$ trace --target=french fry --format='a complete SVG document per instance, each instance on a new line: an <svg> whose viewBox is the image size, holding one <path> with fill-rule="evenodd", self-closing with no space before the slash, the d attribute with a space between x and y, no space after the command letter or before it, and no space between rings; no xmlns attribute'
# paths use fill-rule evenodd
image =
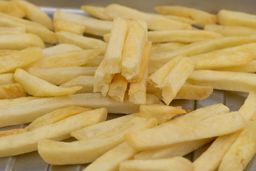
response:
<svg viewBox="0 0 256 171"><path fill-rule="evenodd" d="M59 108L71 106L91 107L92 108L102 107L106 107L109 113L130 114L138 111L139 105L133 104L126 102L121 103L115 101L108 97L104 97L98 93L87 93L85 94L77 94L69 96L60 97L40 98L33 98L28 100L15 103L9 103L9 101L5 104L6 108L0 108L0 125L1 127L5 126L21 124L30 122L39 117L47 113ZM151 95L147 95L147 104L160 104L159 99Z"/></svg>
<svg viewBox="0 0 256 171"><path fill-rule="evenodd" d="M239 66L227 67L222 68L218 68L218 70L225 71L241 72L247 72L252 73L256 72L256 60L254 60L244 65Z"/></svg>
<svg viewBox="0 0 256 171"><path fill-rule="evenodd" d="M69 21L65 21L60 19L55 19L53 24L55 32L69 32L81 35L85 32L85 28L82 24L74 23Z"/></svg>
<svg viewBox="0 0 256 171"><path fill-rule="evenodd" d="M69 106L71 107L66 107L55 110L40 117L36 119L31 123L27 126L24 128L29 131L39 128L40 127L41 127L55 123L60 121L77 114L90 110L89 108L85 108L76 106Z"/></svg>
<svg viewBox="0 0 256 171"><path fill-rule="evenodd" d="M12 129L8 130L0 131L0 139L2 137L6 137L7 136L19 134L27 131L25 130L27 129L21 128L15 128L17 129Z"/></svg>
<svg viewBox="0 0 256 171"><path fill-rule="evenodd" d="M248 125L247 125L236 140L231 146L223 158L223 159L219 167L219 171L230 171L228 170L237 171L244 170L250 161L254 156L256 153L256 138L255 134L256 126L256 122L255 120L253 121L249 121Z"/></svg>
<svg viewBox="0 0 256 171"><path fill-rule="evenodd" d="M0 27L0 35L4 35L17 34L21 34L26 32L25 28L23 27Z"/></svg>
<svg viewBox="0 0 256 171"><path fill-rule="evenodd" d="M38 35L44 42L48 43L53 44L57 42L57 39L55 33L54 33L45 27L40 24L27 20L18 18L16 17L11 16L1 13L0 14L0 26L4 26L21 27L25 27L27 32L30 33Z"/></svg>
<svg viewBox="0 0 256 171"><path fill-rule="evenodd" d="M173 158L167 159L147 160L130 160L122 162L119 169L121 171L132 171L136 170L145 171L163 171L168 170L187 171L192 171L194 167L192 163L189 160L182 157L177 157Z"/></svg>
<svg viewBox="0 0 256 171"><path fill-rule="evenodd" d="M109 4L105 9L106 13L112 18L119 17L132 19L145 21L147 24L149 29L154 30L162 30L181 29L191 29L191 25L189 24L183 23L178 21L172 20L160 15L145 13L139 11L125 6L123 6L116 4Z"/></svg>
<svg viewBox="0 0 256 171"><path fill-rule="evenodd" d="M206 40L211 39L219 38L223 36L222 35L218 33L209 31L199 30L169 30L167 31L152 31L148 33L149 39L151 41L154 43L174 42L189 43Z"/></svg>
<svg viewBox="0 0 256 171"><path fill-rule="evenodd" d="M117 170L119 166L120 163L132 157L136 152L130 145L126 143L123 143L115 147L98 158L92 163L83 170L84 171L88 171L103 170L108 171Z"/></svg>
<svg viewBox="0 0 256 171"><path fill-rule="evenodd" d="M68 67L87 66L94 66L99 64L102 59L102 57L98 55L102 52L100 50L94 49L89 49L87 50L83 50L75 51L57 55L52 56L45 58L44 58L41 60L32 65L31 67L48 68L64 67Z"/></svg>
<svg viewBox="0 0 256 171"><path fill-rule="evenodd" d="M43 53L45 57L53 56L63 54L69 52L78 51L83 49L79 47L71 44L57 44L59 45L49 47L44 49L43 48Z"/></svg>
<svg viewBox="0 0 256 171"><path fill-rule="evenodd" d="M239 91L246 92L255 91L256 79L256 75L251 73L234 72L222 71L201 70L197 70L199 71L194 71L190 76L188 80L189 83L200 85L209 86L213 87L215 89L227 90L234 91ZM211 75L211 77L208 76Z"/></svg>
<svg viewBox="0 0 256 171"><path fill-rule="evenodd" d="M184 84L179 91L176 96L175 99L179 99L194 100L201 100L205 99L210 96L213 92L213 88L209 86L203 86L188 84Z"/></svg>
<svg viewBox="0 0 256 171"><path fill-rule="evenodd" d="M223 49L203 54L195 56L191 56L190 58L194 61L196 70L197 69L214 69L224 67L228 67L244 65L248 63L253 60L256 56L256 52L255 50L256 44L254 43L250 43L252 44L247 44L239 46Z"/></svg>
<svg viewBox="0 0 256 171"><path fill-rule="evenodd" d="M15 70L17 68L21 68L26 67L39 60L43 57L42 50L38 48L28 48L19 52L10 54L8 55L4 55L0 56L0 60L3 61L0 65L0 73L10 72Z"/></svg>
<svg viewBox="0 0 256 171"><path fill-rule="evenodd" d="M82 88L78 86L69 88L59 87L50 83L31 74L21 69L18 69L15 71L14 78L16 82L20 83L27 93L33 96L38 97L60 96L70 95L75 93Z"/></svg>
<svg viewBox="0 0 256 171"><path fill-rule="evenodd" d="M186 58L182 58L171 70L166 77L166 80L164 80L163 84L157 86L161 87L162 91L162 98L165 103L166 104L170 104L170 103L176 96L178 92L189 76L193 71L194 67L194 65L192 61Z"/></svg>
<svg viewBox="0 0 256 171"><path fill-rule="evenodd" d="M11 135L6 137L1 137L0 140L0 155L1 157L8 156L12 156L25 153L30 152L37 150L37 143L41 140L49 138L56 139L64 139L68 137L69 137L69 133L75 130L97 123L106 119L107 115L107 110L104 108L99 108L101 109L97 109L89 111L84 112L55 123L53 124L47 125L37 129L18 134Z"/></svg>
<svg viewBox="0 0 256 171"><path fill-rule="evenodd" d="M104 52L105 51L106 43L100 40L93 38L91 38L83 36L68 32L58 32L56 33L58 38L59 43L66 43L75 45L84 49L100 49Z"/></svg>
<svg viewBox="0 0 256 171"><path fill-rule="evenodd" d="M13 98L22 97L26 96L26 94L23 88L20 84L16 83L11 83L13 84L8 84L0 85L0 99L6 99Z"/></svg>
<svg viewBox="0 0 256 171"><path fill-rule="evenodd" d="M120 102L124 101L124 99L128 85L128 83L126 79L122 76L120 74L116 74L113 78L111 83L110 86L108 93L108 95L112 98L117 101L121 101Z"/></svg>
<svg viewBox="0 0 256 171"><path fill-rule="evenodd" d="M218 21L221 25L234 26L242 26L256 29L256 16L251 14L236 11L224 10L220 10L217 15L218 19Z"/></svg>
<svg viewBox="0 0 256 171"><path fill-rule="evenodd" d="M106 51L104 57L105 62L106 72L109 72L113 74L118 73L121 71L121 65L122 56L124 48L126 38L128 30L128 24L126 20L120 18L116 18L113 23L113 27L111 33L110 39L108 43Z"/></svg>
<svg viewBox="0 0 256 171"><path fill-rule="evenodd" d="M109 16L108 15L105 11L105 8L103 7L88 5L84 5L80 8L84 11L91 16L99 19L106 20L111 20L113 19Z"/></svg>
<svg viewBox="0 0 256 171"><path fill-rule="evenodd" d="M21 33L23 34L12 34L0 35L0 49L7 49L14 50L18 50L30 47L38 47L42 48L44 47L44 43L43 42L38 36L31 34Z"/></svg>
<svg viewBox="0 0 256 171"><path fill-rule="evenodd" d="M184 156L196 150L206 144L212 141L210 140L212 139L203 139L201 140L191 141L175 144L169 147L162 148L153 150L149 150L143 151L135 155L134 158L137 159L141 160L154 159L168 158L180 156Z"/></svg>
<svg viewBox="0 0 256 171"><path fill-rule="evenodd" d="M172 123L171 121L165 124L158 127L139 132L131 134L127 137L127 141L134 147L139 150L156 149L154 148L166 147L174 144L183 142L196 140L218 136L228 134L240 130L244 127L244 121L241 115L237 112L232 112L234 113L230 113L214 116L209 118L203 121L191 123L188 123L191 121L176 123ZM232 123L229 121L233 123L228 126L224 124L228 122ZM220 128L220 125L225 125L225 128ZM194 128L193 129L193 133L191 132L190 127ZM169 132L168 136L164 136ZM153 140L152 137L156 137ZM208 127L205 125L209 125Z"/></svg>
<svg viewBox="0 0 256 171"><path fill-rule="evenodd" d="M34 75L51 83L56 85L60 85L65 83L69 81L73 82L72 79L74 79L79 76L90 76L91 81L87 79L90 83L91 86L93 86L93 79L92 75L95 73L96 67L59 67L57 68L29 68L28 72ZM74 83L69 84L68 82L69 85L74 84L74 85L78 83ZM84 82L86 86L86 84L88 82ZM79 81L77 82L80 83Z"/></svg>
<svg viewBox="0 0 256 171"><path fill-rule="evenodd" d="M56 19L57 20L61 20L79 25L84 26L84 33L92 34L95 35L102 36L107 33L110 33L110 31L112 27L112 22L110 21L104 21L88 17L80 15L70 13L61 11L62 10L57 10L54 14L54 23Z"/></svg>
<svg viewBox="0 0 256 171"><path fill-rule="evenodd" d="M192 24L196 25L196 21L191 19L178 16L170 15L164 15L165 17L173 20L178 21L189 24L194 25Z"/></svg>
<svg viewBox="0 0 256 171"><path fill-rule="evenodd" d="M18 6L15 2L11 1L0 1L0 12L5 13L9 15L17 17L22 18L26 15L24 10L18 7Z"/></svg>
<svg viewBox="0 0 256 171"><path fill-rule="evenodd" d="M187 44L181 43L172 42L170 43L165 43L153 44L152 47L152 53L158 53L162 52L175 50L182 47L186 45Z"/></svg>
<svg viewBox="0 0 256 171"><path fill-rule="evenodd" d="M28 2L24 0L13 0L12 2L16 3L20 8L24 10L27 18L31 20L39 23L43 25L49 29L51 30L53 29L52 22L51 18L39 8L31 3Z"/></svg>
<svg viewBox="0 0 256 171"><path fill-rule="evenodd" d="M9 84L15 83L14 82L13 74L9 73L5 74L0 74L0 85Z"/></svg>
<svg viewBox="0 0 256 171"><path fill-rule="evenodd" d="M140 70L140 66L142 62L144 47L147 40L147 29L142 26L138 21L130 21L129 24L129 29L127 35L126 41L124 45L121 68L122 66L121 72L124 77L129 81L134 80L136 80L139 75Z"/></svg>
<svg viewBox="0 0 256 171"><path fill-rule="evenodd" d="M109 129L106 133L105 130L100 130L99 135L93 135L89 139L85 139L81 141L69 142L71 143L54 141L50 140L46 140L39 143L39 152L43 159L48 163L61 165L65 164L69 164L88 163L93 161L112 148L119 144L123 142L123 137L125 133L137 130L142 130L154 126L156 122L150 119L145 119L138 117L133 117L126 123L124 125L114 126L112 132ZM98 125L103 125L100 123L86 128L89 129L95 127ZM70 155L74 156L74 158L70 159ZM104 123L111 122L112 121L107 121ZM60 154L62 154L63 157L60 157ZM90 133L93 134L95 132ZM87 154L86 156L83 154Z"/></svg>
<svg viewBox="0 0 256 171"><path fill-rule="evenodd" d="M249 27L236 26L232 26L216 25L205 25L204 30L206 30L218 33L223 35L224 36L246 36L256 34L256 29L248 28Z"/></svg>
<svg viewBox="0 0 256 171"><path fill-rule="evenodd" d="M68 81L60 85L64 87L68 87L79 86L83 88L79 90L78 93L91 93L93 92L93 88L94 78L93 76L77 76L79 77L75 77L75 78Z"/></svg>
<svg viewBox="0 0 256 171"><path fill-rule="evenodd" d="M192 8L181 6L158 6L154 9L161 14L167 15L171 15L178 16L194 20L196 23L202 25L216 23L217 19L215 15L209 13L204 11Z"/></svg>

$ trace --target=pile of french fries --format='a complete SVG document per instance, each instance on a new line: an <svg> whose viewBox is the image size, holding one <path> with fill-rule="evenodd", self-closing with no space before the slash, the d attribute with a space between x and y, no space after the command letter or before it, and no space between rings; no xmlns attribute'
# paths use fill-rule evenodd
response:
<svg viewBox="0 0 256 171"><path fill-rule="evenodd" d="M0 157L14 156L30 152L37 151L45 162L54 165L89 164L83 171L216 171L243 171L256 153L256 67L256 15L222 9L216 14L181 6L156 6L156 13L148 13L117 4L113 4L103 7L85 5L80 8L88 15L79 15L56 9L52 19L38 7L24 0L0 0L0 124L3 128L0 132ZM214 104L190 111L178 106L169 106L175 99L202 100L210 96L214 89L230 91L247 92L248 96L238 111L232 111L223 104ZM193 161L187 160L184 156L208 144L208 148ZM126 114L109 120L108 114ZM72 137L76 139L72 141L64 141Z"/></svg>

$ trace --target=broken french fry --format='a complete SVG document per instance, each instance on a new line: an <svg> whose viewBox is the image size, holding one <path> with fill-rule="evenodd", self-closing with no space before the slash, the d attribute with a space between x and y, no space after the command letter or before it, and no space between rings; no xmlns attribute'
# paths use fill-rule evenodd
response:
<svg viewBox="0 0 256 171"><path fill-rule="evenodd" d="M122 76L120 74L116 74L113 78L109 88L108 95L112 98L117 101L121 101L120 102L124 101L124 99L128 85L128 83L126 79Z"/></svg>

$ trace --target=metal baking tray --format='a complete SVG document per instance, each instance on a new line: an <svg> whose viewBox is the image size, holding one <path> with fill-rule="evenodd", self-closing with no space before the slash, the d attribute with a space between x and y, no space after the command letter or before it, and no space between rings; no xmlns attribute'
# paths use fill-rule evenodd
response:
<svg viewBox="0 0 256 171"><path fill-rule="evenodd" d="M140 0L142 1L134 0L72 0L74 1L66 0L28 0L31 2L39 6L50 15L58 8L61 8L74 13L84 14L80 9L79 11L80 6L86 4L95 5L99 5L103 6L112 3L116 3L125 5L145 11L152 12L156 5L170 4L183 5L197 8L205 10L212 12L216 12L220 9L227 9L243 11L247 12L254 13L256 6L254 5L256 1L252 0L217 0L213 1L209 0ZM17 156L16 157L0 158L0 171L80 171L87 166L85 165L78 165L56 166L52 166L45 163L36 152L26 154ZM192 110L200 107L218 103L223 103L229 107L233 111L237 110L243 103L247 95L243 93L231 92L215 91L208 99L200 101L194 101L178 100L174 101L172 105L178 106L182 106L187 109L191 109ZM186 156L189 159L193 161L210 145L207 145ZM245 171L256 171L256 156L250 163ZM115 117L114 115L109 117Z"/></svg>

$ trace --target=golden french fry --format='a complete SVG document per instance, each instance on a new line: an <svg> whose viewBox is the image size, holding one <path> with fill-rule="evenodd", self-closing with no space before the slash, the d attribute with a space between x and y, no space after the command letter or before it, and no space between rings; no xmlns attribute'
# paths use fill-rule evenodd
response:
<svg viewBox="0 0 256 171"><path fill-rule="evenodd" d="M122 70L121 72L124 77L129 81L137 78L139 74L140 70L140 66L142 62L143 54L144 47L147 40L147 29L142 26L138 21L130 21L129 24L129 28L124 46L122 60L121 64Z"/></svg>
<svg viewBox="0 0 256 171"><path fill-rule="evenodd" d="M213 87L215 89L238 91L246 92L255 91L256 79L256 75L252 73L233 72L223 71L200 70L199 70L198 71L194 71L190 76L188 80L189 83L200 85L209 86Z"/></svg>
<svg viewBox="0 0 256 171"><path fill-rule="evenodd" d="M135 159L143 160L150 159L157 159L175 157L180 156L184 156L196 150L206 144L210 142L211 142L212 139L203 139L201 140L191 141L175 144L169 147L162 148L153 150L149 150L143 151L139 153L134 156Z"/></svg>
<svg viewBox="0 0 256 171"><path fill-rule="evenodd" d="M69 81L71 81L71 83L72 84L67 83L68 85L80 83L80 81L74 83L73 84L71 80L74 79L79 76L88 76L91 80L85 79L86 81L88 80L91 86L93 86L93 79L92 75L93 75L96 69L96 67L59 67L57 68L29 68L28 72L36 76L49 82L53 84L60 85L65 83ZM84 82L86 86L89 83L85 82Z"/></svg>
<svg viewBox="0 0 256 171"><path fill-rule="evenodd" d="M102 36L107 33L110 33L110 31L112 27L112 22L110 21L104 21L88 17L80 15L70 13L59 10L57 10L54 14L54 23L56 19L57 20L62 20L68 22L72 24L73 22L76 26L77 24L84 27L84 32L87 33L95 35Z"/></svg>
<svg viewBox="0 0 256 171"><path fill-rule="evenodd" d="M104 52L105 51L106 43L101 40L95 38L91 38L80 35L78 35L73 33L67 32L65 32L61 31L63 32L58 32L56 33L58 38L59 43L65 43L72 44L85 49L91 49L89 48L96 49L100 49Z"/></svg>
<svg viewBox="0 0 256 171"><path fill-rule="evenodd" d="M41 127L55 123L60 121L77 114L80 113L90 110L89 108L80 107L76 106L69 106L71 107L66 107L55 110L40 117L36 119L31 123L27 126L24 128L29 131L39 128L40 127Z"/></svg>
<svg viewBox="0 0 256 171"><path fill-rule="evenodd" d="M52 23L52 21L50 17L39 8L33 4L28 2L24 0L12 0L12 2L16 3L20 8L24 10L27 18L31 20L39 23L43 25L49 29L51 29L53 28Z"/></svg>
<svg viewBox="0 0 256 171"><path fill-rule="evenodd" d="M14 82L13 74L9 73L5 74L0 74L0 85L9 84L15 83Z"/></svg>
<svg viewBox="0 0 256 171"><path fill-rule="evenodd" d="M8 130L0 131L0 139L2 137L6 137L7 136L19 134L27 131L25 130L27 129L21 128L15 128L17 129L12 129Z"/></svg>
<svg viewBox="0 0 256 171"><path fill-rule="evenodd" d="M218 70L225 71L241 72L247 72L252 73L256 72L256 60L254 60L244 65L239 66L227 67L222 68L218 68Z"/></svg>
<svg viewBox="0 0 256 171"><path fill-rule="evenodd" d="M142 118L133 116L127 123L124 123L124 125L114 126L112 132L110 130L106 132L103 130L99 130L98 135L91 135L90 139L85 139L81 141L69 142L71 143L65 142L61 142L49 140L44 140L46 141L39 142L39 146L38 150L43 159L48 163L61 165L66 164L70 164L87 163L92 162L109 150L119 144L123 142L123 136L128 132L145 129L154 126L156 122L151 122L154 120L149 120ZM82 129L85 130L97 127L97 125L104 125L104 123L104 122ZM71 160L69 156L74 156ZM106 121L106 123L112 121ZM96 132L91 132L92 134ZM83 154L87 154L86 156Z"/></svg>
<svg viewBox="0 0 256 171"><path fill-rule="evenodd" d="M13 84L8 84L0 85L0 99L4 99L13 98L22 97L26 96L26 94L23 88L20 84L16 83L11 83Z"/></svg>
<svg viewBox="0 0 256 171"><path fill-rule="evenodd" d="M194 170L194 166L193 165L189 160L182 157L173 157L175 158L165 159L146 160L131 160L125 161L120 164L119 171L133 171L137 170L142 171L165 171L169 170L184 171L190 171Z"/></svg>
<svg viewBox="0 0 256 171"><path fill-rule="evenodd" d="M184 84L178 92L175 98L175 99L179 99L196 100L201 100L205 99L210 96L213 92L213 88L209 86L203 86L188 84Z"/></svg>
<svg viewBox="0 0 256 171"><path fill-rule="evenodd" d="M218 38L222 37L222 35L218 33L209 31L199 30L169 30L167 31L152 31L148 33L149 39L151 41L154 43L174 42L189 43L206 40Z"/></svg>
<svg viewBox="0 0 256 171"><path fill-rule="evenodd" d="M236 11L224 10L220 10L217 15L218 19L218 21L221 25L234 26L242 26L256 29L256 16L251 14Z"/></svg>
<svg viewBox="0 0 256 171"><path fill-rule="evenodd" d="M112 98L117 101L121 101L120 102L124 101L125 93L126 95L126 90L128 86L128 82L127 81L124 77L119 74L116 74L113 78L111 83L110 86L108 93L108 95Z"/></svg>
<svg viewBox="0 0 256 171"><path fill-rule="evenodd" d="M27 93L36 97L40 97L59 96L70 95L75 93L82 88L77 86L75 87L66 88L62 87L59 87L50 83L31 74L21 69L18 69L15 71L14 78L16 82L20 83Z"/></svg>
<svg viewBox="0 0 256 171"><path fill-rule="evenodd" d="M136 152L130 145L126 143L123 143L115 147L98 158L92 163L83 170L84 171L88 171L103 170L108 171L117 170L119 166L120 163L132 157Z"/></svg>
<svg viewBox="0 0 256 171"><path fill-rule="evenodd" d="M75 78L68 81L60 85L64 87L68 87L79 86L83 88L79 90L78 93L91 93L93 92L93 88L94 78L93 76L77 76L79 77L75 77Z"/></svg>
<svg viewBox="0 0 256 171"><path fill-rule="evenodd" d="M12 34L0 35L0 49L5 49L18 50L30 47L38 47L42 48L44 47L44 43L43 42L38 36L32 34L22 33L20 34Z"/></svg>
<svg viewBox="0 0 256 171"><path fill-rule="evenodd" d="M158 53L162 52L175 50L179 48L183 47L187 44L183 43L177 43L172 42L170 43L165 43L153 44L152 47L152 52L150 53Z"/></svg>
<svg viewBox="0 0 256 171"><path fill-rule="evenodd" d="M102 52L100 50L94 49L90 49L88 50L82 50L69 52L52 56L45 58L35 63L32 67L47 68L66 67L89 66L94 66L99 64L102 59L102 57L98 55Z"/></svg>
<svg viewBox="0 0 256 171"><path fill-rule="evenodd" d="M170 103L176 96L178 92L181 88L191 73L193 72L194 66L193 62L190 59L186 58L182 58L177 63L166 76L166 80L164 80L163 84L159 85L156 86L159 86L162 90L162 98L165 103L166 104L170 104Z"/></svg>
<svg viewBox="0 0 256 171"><path fill-rule="evenodd" d="M214 15L204 11L196 9L183 6L158 6L154 9L161 14L167 15L171 15L178 16L194 20L197 24L201 24L202 25L207 24L216 23L217 21L216 15Z"/></svg>
<svg viewBox="0 0 256 171"><path fill-rule="evenodd" d="M160 15L145 13L139 11L128 7L116 4L109 4L105 9L105 10L108 15L109 16L113 18L118 17L127 18L137 20L141 20L146 22L148 26L149 29L154 30L162 30L181 29L191 29L191 25L189 24L178 21L172 20Z"/></svg>
<svg viewBox="0 0 256 171"><path fill-rule="evenodd" d="M66 21L59 19L54 19L54 23L53 24L55 32L60 32L64 31L65 32L69 32L81 35L85 32L85 27L83 25Z"/></svg>
<svg viewBox="0 0 256 171"><path fill-rule="evenodd" d="M0 73L3 73L13 71L18 68L21 68L26 67L39 60L43 57L42 50L39 48L29 48L25 49L16 53L12 53L8 55L4 55L0 56L0 61L4 61L0 63Z"/></svg>
<svg viewBox="0 0 256 171"><path fill-rule="evenodd" d="M0 27L0 35L4 35L17 34L21 34L26 32L25 28L23 27Z"/></svg>
<svg viewBox="0 0 256 171"><path fill-rule="evenodd" d="M62 54L70 52L82 50L83 49L79 47L71 44L60 44L53 46L43 49L43 53L45 57L53 56Z"/></svg>
<svg viewBox="0 0 256 171"><path fill-rule="evenodd" d="M97 123L106 119L107 115L107 109L103 108L98 109L87 111L67 118L58 122L48 125L42 127L31 131L27 131L23 133L16 134L5 137L0 138L0 157L8 156L12 156L29 152L35 151L37 148L37 143L41 140L49 138L60 140L70 137L69 133L75 130L77 130L90 125Z"/></svg>
<svg viewBox="0 0 256 171"><path fill-rule="evenodd" d="M237 26L233 26L217 25L205 25L204 30L206 30L218 33L223 35L224 36L246 36L256 34L256 29L249 28L247 27Z"/></svg>
<svg viewBox="0 0 256 171"><path fill-rule="evenodd" d="M109 16L108 15L105 11L105 8L103 7L88 5L84 5L80 8L84 11L91 16L99 19L106 20L111 20L113 19Z"/></svg>
<svg viewBox="0 0 256 171"><path fill-rule="evenodd" d="M33 22L28 20L22 19L4 14L2 13L0 13L0 26L4 26L21 27L25 27L27 32L30 33L38 35L44 42L48 43L53 44L57 42L57 39L55 33L51 31L42 25L38 23Z"/></svg>
<svg viewBox="0 0 256 171"><path fill-rule="evenodd" d="M24 10L19 7L15 2L11 1L0 1L0 12L5 13L9 15L17 17L22 18L26 15Z"/></svg>

